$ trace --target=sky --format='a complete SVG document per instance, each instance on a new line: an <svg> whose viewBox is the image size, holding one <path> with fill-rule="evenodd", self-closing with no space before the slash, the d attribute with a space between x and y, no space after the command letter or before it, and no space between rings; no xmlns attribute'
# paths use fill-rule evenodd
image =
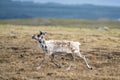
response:
<svg viewBox="0 0 120 80"><path fill-rule="evenodd" d="M31 1L44 3L49 2L53 2L65 4L89 4L100 5L113 6L120 6L120 0L20 0L23 1Z"/></svg>

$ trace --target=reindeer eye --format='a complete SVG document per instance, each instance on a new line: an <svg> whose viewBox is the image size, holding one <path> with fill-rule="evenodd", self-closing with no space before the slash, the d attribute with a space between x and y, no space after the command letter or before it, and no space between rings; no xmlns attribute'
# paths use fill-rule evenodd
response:
<svg viewBox="0 0 120 80"><path fill-rule="evenodd" d="M37 35L37 37L40 37L40 35Z"/></svg>

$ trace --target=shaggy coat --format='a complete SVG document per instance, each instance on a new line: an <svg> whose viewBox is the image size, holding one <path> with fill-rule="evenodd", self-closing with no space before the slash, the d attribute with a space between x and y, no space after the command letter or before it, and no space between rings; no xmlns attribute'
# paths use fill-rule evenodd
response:
<svg viewBox="0 0 120 80"><path fill-rule="evenodd" d="M85 62L88 68L92 69L92 67L88 65L87 61L85 57L86 56L81 55L80 50L80 45L82 45L78 42L63 40L50 40L46 41L44 37L45 37L46 32L41 32L41 30L39 34L37 34L33 35L32 38L33 39L37 40L38 42L39 47L45 52L45 56L44 57L41 61L39 65L40 66L36 68L39 69L40 68L42 63L47 59L47 57L51 56L51 60L57 67L61 67L56 61L55 63L54 56L57 55L71 55L71 61L69 67L68 66L67 70L70 70L71 66L75 59L75 56L77 56L83 59Z"/></svg>

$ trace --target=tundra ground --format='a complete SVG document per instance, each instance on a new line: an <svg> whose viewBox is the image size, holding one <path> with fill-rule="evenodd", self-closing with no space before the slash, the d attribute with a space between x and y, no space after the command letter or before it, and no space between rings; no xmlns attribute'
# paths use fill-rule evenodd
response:
<svg viewBox="0 0 120 80"><path fill-rule="evenodd" d="M74 27L64 27L56 26L58 27L50 26L37 26L39 27L31 26L22 26L4 25L0 25L0 80L120 80L120 29L99 30L95 29L91 29ZM67 55L67 57L56 56L56 60L60 65L61 63L62 68L57 68L55 65L51 63L50 58L46 61L45 62L40 70L36 70L36 67L38 63L44 55L44 52L40 50L36 41L31 39L32 34L39 33L40 29L42 31L47 31L46 40L52 39L55 40L66 40L79 41L82 45L80 46L81 52L81 54L85 55L87 58L89 63L93 68L93 70L89 70L82 59L76 58L75 62L70 71L67 71L66 68L68 67L70 59Z"/></svg>

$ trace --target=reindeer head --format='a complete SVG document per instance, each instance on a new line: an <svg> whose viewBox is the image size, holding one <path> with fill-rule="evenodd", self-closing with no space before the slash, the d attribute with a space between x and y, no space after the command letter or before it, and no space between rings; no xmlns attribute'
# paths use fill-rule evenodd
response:
<svg viewBox="0 0 120 80"><path fill-rule="evenodd" d="M39 40L45 39L44 38L44 37L46 33L47 32L43 32L41 30L39 34L36 34L32 35L32 39Z"/></svg>

